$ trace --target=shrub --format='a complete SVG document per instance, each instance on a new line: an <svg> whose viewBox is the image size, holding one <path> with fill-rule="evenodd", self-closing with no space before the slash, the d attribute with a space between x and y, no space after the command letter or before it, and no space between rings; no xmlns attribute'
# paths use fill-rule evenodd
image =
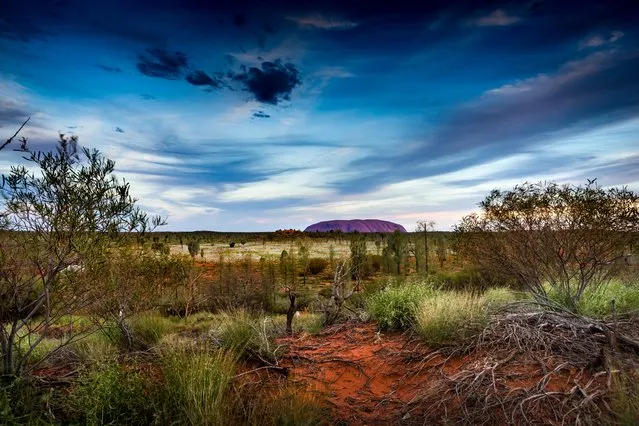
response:
<svg viewBox="0 0 639 426"><path fill-rule="evenodd" d="M125 370L117 364L103 364L82 374L79 379L79 385L71 394L71 406L82 424L93 425L125 424L132 425L145 425L150 424L154 421L155 406L149 396L157 394L152 388L152 383L144 378L140 372L133 369Z"/></svg>
<svg viewBox="0 0 639 426"><path fill-rule="evenodd" d="M235 246L235 242L230 242L229 245L230 248L234 248Z"/></svg>
<svg viewBox="0 0 639 426"><path fill-rule="evenodd" d="M374 273L380 272L382 267L383 259L381 255L373 254L367 256L368 260L369 265L370 263L371 272Z"/></svg>
<svg viewBox="0 0 639 426"><path fill-rule="evenodd" d="M52 413L58 409L59 398L52 398L53 391L44 394L41 384L36 380L20 378L5 386L6 383L0 383L0 424L9 426L30 425L48 425L58 423L60 419Z"/></svg>
<svg viewBox="0 0 639 426"><path fill-rule="evenodd" d="M616 310L618 314L625 314L639 310L639 285L636 283L625 283L618 280L614 280L607 284L597 287L587 289L582 296L577 308L578 312L584 315L599 318L612 316L612 301L614 298L616 305ZM569 308L572 305L562 297L565 293L557 291L552 287L545 286L549 300Z"/></svg>
<svg viewBox="0 0 639 426"><path fill-rule="evenodd" d="M321 273L326 269L328 265L328 261L326 259L322 258L311 258L309 261L308 265L308 269L309 271L312 275L316 275Z"/></svg>
<svg viewBox="0 0 639 426"><path fill-rule="evenodd" d="M434 346L441 346L466 337L485 325L487 317L483 304L483 299L468 293L443 291L434 294L421 301L416 316L416 329L428 344Z"/></svg>
<svg viewBox="0 0 639 426"><path fill-rule="evenodd" d="M164 400L162 416L165 424L218 425L233 424L232 417L230 386L230 381L236 373L236 358L226 351L202 352L182 348L172 350L164 354L162 358L162 374L164 378Z"/></svg>
<svg viewBox="0 0 639 426"><path fill-rule="evenodd" d="M214 333L215 338L217 339L221 347L235 353L242 358L247 358L256 357L266 360L275 360L277 354L276 348L273 344L273 325L269 318L265 317L255 317L246 311L242 310L238 310L231 313L223 313L220 326Z"/></svg>
<svg viewBox="0 0 639 426"><path fill-rule="evenodd" d="M422 301L433 294L433 289L429 283L419 282L413 282L397 285L392 285L379 292L374 294L367 299L366 303L367 309L374 319L376 319L381 329L407 329L413 325L417 309Z"/></svg>
<svg viewBox="0 0 639 426"><path fill-rule="evenodd" d="M624 187L603 189L595 180L589 180L587 184L579 186L561 185L551 182L525 183L507 191L493 190L480 205L481 213L465 216L455 228L458 253L483 269L491 271L493 275L508 277L532 292L539 298L547 296L544 286L550 285L570 310L579 312L581 299L589 290L596 291L597 287L604 285L627 267L618 261L636 241L639 228L639 194Z"/></svg>
<svg viewBox="0 0 639 426"><path fill-rule="evenodd" d="M99 331L80 340L74 342L69 346L80 362L87 364L91 364L104 362L115 359L119 349L111 342L110 338Z"/></svg>
<svg viewBox="0 0 639 426"><path fill-rule="evenodd" d="M146 347L147 348L158 343L164 335L171 331L174 326L173 322L167 318L151 312L147 312L136 316L131 319L130 326L134 342L142 347Z"/></svg>

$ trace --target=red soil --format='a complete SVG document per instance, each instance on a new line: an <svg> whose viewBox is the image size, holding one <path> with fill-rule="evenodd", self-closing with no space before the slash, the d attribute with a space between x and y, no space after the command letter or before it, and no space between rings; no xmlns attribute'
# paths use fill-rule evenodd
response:
<svg viewBox="0 0 639 426"><path fill-rule="evenodd" d="M430 404L414 404L409 414L407 407L426 394L438 396L438 388L443 398L446 388L441 386L450 378L476 370L477 363L486 363L488 358L480 354L473 354L462 357L446 359L405 334L393 333L379 333L374 323L349 323L327 329L317 336L303 335L280 339L277 343L289 345L289 353L279 364L289 369L289 381L317 394L319 400L325 400L331 405L335 421L339 424L364 425L419 423L442 423L442 418L417 418L420 412L413 407L428 409ZM506 392L533 389L544 376L541 366L515 359L497 370L499 387ZM574 386L576 371L565 370L552 375L545 389L552 392L569 390ZM548 365L546 370L552 370L552 366Z"/></svg>

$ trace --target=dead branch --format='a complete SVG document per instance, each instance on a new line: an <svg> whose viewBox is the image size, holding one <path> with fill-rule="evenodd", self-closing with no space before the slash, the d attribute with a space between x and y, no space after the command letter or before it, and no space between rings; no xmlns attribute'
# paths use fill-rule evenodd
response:
<svg viewBox="0 0 639 426"><path fill-rule="evenodd" d="M16 137L29 121L30 119L30 117L28 117L22 124L17 131L0 146L0 150L4 149L4 148L12 142L15 137Z"/></svg>

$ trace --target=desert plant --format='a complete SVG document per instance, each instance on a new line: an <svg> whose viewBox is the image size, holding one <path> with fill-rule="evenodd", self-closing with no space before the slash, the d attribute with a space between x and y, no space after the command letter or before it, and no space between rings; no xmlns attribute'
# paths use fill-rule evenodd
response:
<svg viewBox="0 0 639 426"><path fill-rule="evenodd" d="M421 235L423 242L423 248L424 264L423 271L428 274L429 270L429 254L428 237L428 233L434 229L435 223L434 221L422 220L423 221L418 221L416 231Z"/></svg>
<svg viewBox="0 0 639 426"><path fill-rule="evenodd" d="M230 242L229 245L230 248L234 248L235 246L235 242Z"/></svg>
<svg viewBox="0 0 639 426"><path fill-rule="evenodd" d="M354 293L354 289L349 289L349 278L353 271L344 262L335 267L334 277L331 289L331 294L327 303L323 304L322 309L324 312L324 325L333 325L339 317L344 304Z"/></svg>
<svg viewBox="0 0 639 426"><path fill-rule="evenodd" d="M603 285L587 289L584 293L575 310L579 313L590 317L599 318L603 318L612 316L612 303L614 299L616 314L627 314L633 312L639 312L639 284L635 282L623 282L617 279L615 279ZM549 299L562 305L567 305L566 301L563 297L564 293L555 289L548 284L546 290Z"/></svg>
<svg viewBox="0 0 639 426"><path fill-rule="evenodd" d="M489 309L498 308L508 304L516 301L519 299L518 295L514 293L511 289L504 287L494 287L487 290L483 295L483 299L485 306L489 308Z"/></svg>
<svg viewBox="0 0 639 426"><path fill-rule="evenodd" d="M187 248L190 255L193 259L200 251L200 245L199 241L195 240L189 242L187 245Z"/></svg>
<svg viewBox="0 0 639 426"><path fill-rule="evenodd" d="M404 264L407 248L406 240L404 235L397 230L390 234L387 241L387 245L384 250L386 256L390 259L392 263L394 268L394 272L398 275L400 275L402 266Z"/></svg>
<svg viewBox="0 0 639 426"><path fill-rule="evenodd" d="M235 356L225 351L198 351L197 349L181 348L169 349L162 357L162 374L164 379L163 394L164 399L162 416L165 424L211 425L219 426L234 424L230 392L231 380L236 373L237 365Z"/></svg>
<svg viewBox="0 0 639 426"><path fill-rule="evenodd" d="M273 324L269 318L261 316L254 316L244 310L237 310L235 311L222 313L220 323L217 329L213 330L213 335L222 348L237 354L241 358L251 358L267 362L274 361L279 353L279 348L273 343Z"/></svg>
<svg viewBox="0 0 639 426"><path fill-rule="evenodd" d="M513 279L542 299L547 299L546 283L557 293L569 309L577 310L584 293L589 289L603 285L616 275L623 266L622 260L639 235L639 195L625 188L602 189L594 181L590 181L584 186L558 185L554 183L521 184L509 191L494 190L480 205L482 213L466 216L456 228L456 236L459 252L476 265L507 278Z"/></svg>
<svg viewBox="0 0 639 426"><path fill-rule="evenodd" d="M417 282L399 283L390 283L382 290L369 296L366 301L366 305L367 309L373 318L377 320L379 327L383 329L408 329L414 324L416 313L421 301L431 296L435 292L429 282Z"/></svg>
<svg viewBox="0 0 639 426"><path fill-rule="evenodd" d="M80 277L90 271L98 270L109 261L108 249L124 242L125 232L145 231L164 222L159 218L150 219L134 205L136 200L129 195L129 185L113 177L114 162L105 158L96 150L77 149L77 138L60 136L56 152L31 151L24 143L25 159L39 170L38 176L23 166L13 166L8 175L3 175L1 191L5 201L2 217L0 243L0 298L4 301L0 307L0 375L20 375L29 357L47 335L52 324L59 317L80 311L104 296L95 286L87 286ZM62 347L79 336L74 333L60 343ZM16 349L26 342L29 348L19 355Z"/></svg>
<svg viewBox="0 0 639 426"><path fill-rule="evenodd" d="M421 301L416 313L415 328L429 345L436 346L445 345L466 337L480 329L488 321L482 298L469 293L441 291L432 294Z"/></svg>
<svg viewBox="0 0 639 426"><path fill-rule="evenodd" d="M133 339L136 345L145 348L151 347L159 342L163 336L170 332L174 327L174 323L167 318L153 312L145 312L132 317L130 321L130 326Z"/></svg>
<svg viewBox="0 0 639 426"><path fill-rule="evenodd" d="M351 271L356 280L355 291L359 291L361 287L361 281L365 272L366 266L366 255L367 253L366 240L364 236L355 232L351 238L350 244L351 258L350 256L351 264Z"/></svg>
<svg viewBox="0 0 639 426"><path fill-rule="evenodd" d="M322 258L314 257L316 258L311 258L308 263L308 269L310 273L310 274L315 275L322 273L326 269L328 265L328 261L326 259Z"/></svg>
<svg viewBox="0 0 639 426"><path fill-rule="evenodd" d="M78 385L71 394L71 405L78 419L82 424L93 425L115 425L119 424L140 425L147 425L154 422L156 408L149 397L154 394L152 383L134 368L129 367L125 368L115 363L99 365L85 372L80 376Z"/></svg>

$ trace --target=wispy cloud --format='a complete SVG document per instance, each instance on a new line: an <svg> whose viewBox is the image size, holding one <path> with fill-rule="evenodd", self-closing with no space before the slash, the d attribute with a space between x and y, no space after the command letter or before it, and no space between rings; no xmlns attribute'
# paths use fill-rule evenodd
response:
<svg viewBox="0 0 639 426"><path fill-rule="evenodd" d="M319 14L311 14L313 15L291 16L286 18L296 23L303 28L314 28L326 30L344 30L353 28L359 25L358 23L353 21L336 17L326 16Z"/></svg>
<svg viewBox="0 0 639 426"><path fill-rule="evenodd" d="M521 17L511 14L506 11L502 9L498 9L487 15L481 17L474 21L474 24L478 26L508 26L519 22L522 20Z"/></svg>
<svg viewBox="0 0 639 426"><path fill-rule="evenodd" d="M619 40L624 37L624 33L620 31L612 31L608 36L604 36L600 34L596 34L588 37L580 42L581 49L586 48L593 48L598 47L617 42Z"/></svg>

